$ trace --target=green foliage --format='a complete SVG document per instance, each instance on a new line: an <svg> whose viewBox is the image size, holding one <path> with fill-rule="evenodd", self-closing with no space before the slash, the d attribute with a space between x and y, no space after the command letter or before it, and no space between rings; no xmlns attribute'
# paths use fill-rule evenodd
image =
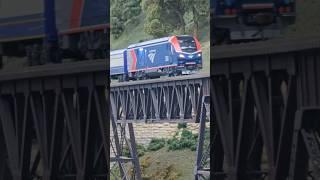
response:
<svg viewBox="0 0 320 180"><path fill-rule="evenodd" d="M207 0L183 0L184 4L186 4L185 9L186 13L190 13L191 15L190 22L186 24L191 24L192 26L192 30L194 35L198 36L199 34L199 30L201 26L201 23L209 23L209 1Z"/></svg>
<svg viewBox="0 0 320 180"><path fill-rule="evenodd" d="M143 11L146 16L144 23L144 31L148 34L152 35L154 37L159 37L166 36L172 29L169 24L164 22L165 14L165 7L160 5L161 3L162 5L162 0L157 1L143 0L142 1L141 5Z"/></svg>
<svg viewBox="0 0 320 180"><path fill-rule="evenodd" d="M192 134L192 132L186 129L183 129L180 134L178 133L172 138L167 141L169 151L170 150L176 150L187 149L191 149L192 151L196 150L197 141L198 135Z"/></svg>
<svg viewBox="0 0 320 180"><path fill-rule="evenodd" d="M112 34L115 39L116 37L116 39L120 37L121 33L125 30L124 29L123 21L117 17L111 17L111 26L112 26L111 30L111 34Z"/></svg>
<svg viewBox="0 0 320 180"><path fill-rule="evenodd" d="M130 23L136 22L137 16L139 16L141 12L140 0L129 0L131 1L123 0L111 0L110 5L111 3L110 19L111 17L111 33L115 39L119 38L125 29L126 25Z"/></svg>
<svg viewBox="0 0 320 180"><path fill-rule="evenodd" d="M136 149L137 149L138 157L140 157L144 155L146 151L145 147L143 145L139 144L137 144ZM131 156L130 153L128 146L126 146L123 148L122 155L123 155L127 157L130 157Z"/></svg>
<svg viewBox="0 0 320 180"><path fill-rule="evenodd" d="M147 149L150 151L156 151L164 147L166 143L165 139L161 138L152 138L149 144Z"/></svg>
<svg viewBox="0 0 320 180"><path fill-rule="evenodd" d="M199 26L200 21L208 21L209 15L209 0L142 0L141 5L142 9L146 16L144 29L146 33L155 37L160 37L165 36L170 34L174 31L177 31L181 34L185 34L186 25L192 23L193 25L193 34L198 35ZM191 13L191 23L185 16Z"/></svg>
<svg viewBox="0 0 320 180"><path fill-rule="evenodd" d="M187 128L187 123L178 123L178 127L176 128L180 129Z"/></svg>
<svg viewBox="0 0 320 180"><path fill-rule="evenodd" d="M174 33L181 34L186 34L186 28L188 28L188 33L193 33L194 35L198 35L198 32L203 22L209 22L209 0L129 0L131 1L123 0L111 0L111 32L114 38L117 39L121 36L124 31L130 27L129 24L138 24L140 15L143 14L145 15L145 19L143 19L144 25L144 31L149 35L155 38L166 36Z"/></svg>
<svg viewBox="0 0 320 180"><path fill-rule="evenodd" d="M143 11L146 16L145 22L144 25L144 29L147 34L151 35L156 38L166 36L171 33L175 30L185 26L183 16L183 7L180 0L142 0L141 6Z"/></svg>

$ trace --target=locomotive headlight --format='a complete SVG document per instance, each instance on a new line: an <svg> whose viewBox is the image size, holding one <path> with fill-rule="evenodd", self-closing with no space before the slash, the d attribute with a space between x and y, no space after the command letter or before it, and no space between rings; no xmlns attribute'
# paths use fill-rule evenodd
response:
<svg viewBox="0 0 320 180"><path fill-rule="evenodd" d="M201 57L202 56L200 52L198 55L198 57Z"/></svg>
<svg viewBox="0 0 320 180"><path fill-rule="evenodd" d="M181 58L185 58L186 57L182 54L179 54L180 59Z"/></svg>

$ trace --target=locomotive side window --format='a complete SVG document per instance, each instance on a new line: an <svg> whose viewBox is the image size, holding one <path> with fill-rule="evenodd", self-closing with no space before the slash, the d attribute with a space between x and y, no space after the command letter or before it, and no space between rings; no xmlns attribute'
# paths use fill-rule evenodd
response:
<svg viewBox="0 0 320 180"><path fill-rule="evenodd" d="M180 36L180 37L178 36L177 38L179 42L181 49L183 52L187 52L189 53L196 52L197 50L196 44L194 38L192 37L184 37Z"/></svg>

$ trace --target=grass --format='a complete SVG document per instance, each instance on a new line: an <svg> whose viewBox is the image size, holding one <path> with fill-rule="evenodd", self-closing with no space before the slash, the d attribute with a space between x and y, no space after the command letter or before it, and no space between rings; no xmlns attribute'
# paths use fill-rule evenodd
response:
<svg viewBox="0 0 320 180"><path fill-rule="evenodd" d="M206 41L208 42L203 42L202 45L203 61L203 68L201 72L205 73L209 73L210 71L210 41Z"/></svg>
<svg viewBox="0 0 320 180"><path fill-rule="evenodd" d="M136 24L128 24L127 28L126 29L121 36L117 39L115 39L111 34L110 42L111 42L110 46L111 50L122 49L128 47L129 43L130 44L136 43L142 40L151 39L152 37L144 32L144 25L142 21L144 19L144 15L142 14L136 19L138 20L134 23Z"/></svg>
<svg viewBox="0 0 320 180"><path fill-rule="evenodd" d="M168 147L166 146L156 151L152 151L146 152L143 156L139 158L140 162L140 166L142 175L142 180L180 180L193 179L193 174L195 159L196 152L189 149L180 150L174 151L167 151ZM115 180L120 177L120 172L118 166L112 170L111 180ZM130 175L132 166L128 164L129 165L125 166Z"/></svg>
<svg viewBox="0 0 320 180"><path fill-rule="evenodd" d="M170 151L166 150L169 148L165 147L157 151L152 152L148 152L142 157L140 159L141 166L143 167L143 175L145 180L162 179L183 180L188 179L192 179L193 175L193 171L195 159L195 151L188 150Z"/></svg>
<svg viewBox="0 0 320 180"><path fill-rule="evenodd" d="M144 151L143 156L139 157L142 176L142 180L178 180L193 179L193 173L195 164L195 160L196 152L192 147L186 144L189 139L197 138L197 135L191 133L191 131L184 129L188 126L178 125L178 133L173 137L168 139L167 144L165 139L153 139L153 142L150 143L148 147L152 147L152 149L148 148L143 150L142 148L138 149L138 151ZM210 134L209 129L206 129L205 140L206 147L209 143L209 138ZM170 149L170 148L174 143L178 144L179 143L184 143L184 147L180 148L181 147ZM118 167L110 171L119 178L119 169ZM126 167L128 172L132 172L132 165L127 163ZM176 138L181 140L178 142L173 142L171 141ZM117 179L112 176L111 180Z"/></svg>
<svg viewBox="0 0 320 180"><path fill-rule="evenodd" d="M318 0L296 0L296 23L288 28L285 34L287 36L292 37L301 36L314 35L318 35L320 31L320 22L319 17L320 13L319 9L320 5L320 1Z"/></svg>

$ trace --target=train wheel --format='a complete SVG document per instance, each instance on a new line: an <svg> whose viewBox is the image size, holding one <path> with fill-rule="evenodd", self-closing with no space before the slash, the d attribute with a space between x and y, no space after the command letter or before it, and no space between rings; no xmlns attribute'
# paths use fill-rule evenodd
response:
<svg viewBox="0 0 320 180"><path fill-rule="evenodd" d="M34 46L30 46L27 48L27 52L28 64L30 66L39 65L40 63L41 55L42 53L39 45L37 44L32 45Z"/></svg>
<svg viewBox="0 0 320 180"><path fill-rule="evenodd" d="M169 77L173 77L177 76L177 73L175 72L171 72L169 75Z"/></svg>
<svg viewBox="0 0 320 180"><path fill-rule="evenodd" d="M129 77L126 75L121 75L119 76L118 77L118 81L121 82L129 81Z"/></svg>
<svg viewBox="0 0 320 180"><path fill-rule="evenodd" d="M145 75L142 75L141 80L145 80L149 79L149 76L147 74L143 74Z"/></svg>
<svg viewBox="0 0 320 180"><path fill-rule="evenodd" d="M123 82L124 80L123 81L123 76L118 76L118 82Z"/></svg>

